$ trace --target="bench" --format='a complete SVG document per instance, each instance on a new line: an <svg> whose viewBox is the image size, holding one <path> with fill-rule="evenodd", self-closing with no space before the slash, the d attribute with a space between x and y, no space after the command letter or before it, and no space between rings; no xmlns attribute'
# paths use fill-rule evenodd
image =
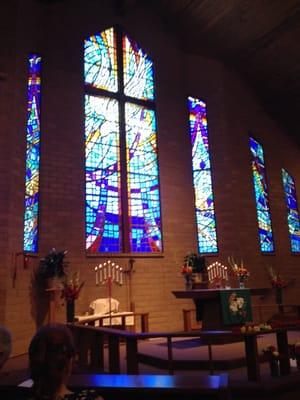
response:
<svg viewBox="0 0 300 400"><path fill-rule="evenodd" d="M91 374L89 375L74 375L70 377L69 384L70 388L74 390L89 388L95 389L103 396L105 400L112 400L124 398L129 398L132 400L179 400L186 399L193 400L210 399L229 400L228 374L215 375L211 376L203 376L157 375L103 375Z"/></svg>
<svg viewBox="0 0 300 400"><path fill-rule="evenodd" d="M180 400L184 399L195 400L229 400L230 396L228 384L228 374L224 374L209 376L186 376L178 375L174 376L164 375L130 375L114 374L110 375L102 374L73 374L69 379L68 386L71 390L76 391L87 389L93 389L106 400L119 400L123 398L134 400ZM19 387L10 387L6 386L4 390L0 385L0 394L5 394L10 399L17 399L21 400L22 396L12 396L15 394L25 393L29 391L32 384L32 380L28 380L19 384Z"/></svg>

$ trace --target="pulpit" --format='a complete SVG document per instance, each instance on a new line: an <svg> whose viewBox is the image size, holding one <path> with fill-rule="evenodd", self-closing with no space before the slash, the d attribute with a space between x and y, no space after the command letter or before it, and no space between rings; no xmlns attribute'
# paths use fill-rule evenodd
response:
<svg viewBox="0 0 300 400"><path fill-rule="evenodd" d="M202 330L223 330L229 327L224 324L222 315L221 300L221 293L230 290L236 290L233 288L231 289L200 289L186 290L172 291L175 297L179 299L190 299L194 300L195 304L201 306L202 322ZM271 289L263 288L252 288L248 289L235 289L238 290L246 290L250 291L250 296L262 296L267 294Z"/></svg>

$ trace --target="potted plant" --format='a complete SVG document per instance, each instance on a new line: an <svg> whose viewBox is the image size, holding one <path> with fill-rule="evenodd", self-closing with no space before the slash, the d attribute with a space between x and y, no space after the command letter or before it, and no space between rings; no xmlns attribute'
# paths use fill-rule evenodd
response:
<svg viewBox="0 0 300 400"><path fill-rule="evenodd" d="M66 268L68 263L65 259L66 253L67 255L67 250L59 251L58 252L54 247L45 257L41 259L38 267L36 273L36 278L40 283L44 282L44 286L53 287L57 286L57 282L60 282L66 275Z"/></svg>

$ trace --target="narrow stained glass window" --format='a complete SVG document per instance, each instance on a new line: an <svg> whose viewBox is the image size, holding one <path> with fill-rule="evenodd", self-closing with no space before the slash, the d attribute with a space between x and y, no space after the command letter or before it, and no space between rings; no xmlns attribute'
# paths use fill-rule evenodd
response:
<svg viewBox="0 0 300 400"><path fill-rule="evenodd" d="M120 29L111 28L101 33L90 37L85 42L84 64L86 93L85 98L86 181L86 248L89 253L110 252L125 252L154 253L162 251L159 180L156 124L154 106L154 92L153 63L140 47Z"/></svg>
<svg viewBox="0 0 300 400"><path fill-rule="evenodd" d="M40 75L41 63L41 57L35 54L29 56L29 70L27 104L27 124L26 147L26 166L25 189L24 231L23 246L23 251L33 252L37 252L38 248L38 222L39 200L39 175L40 153L40 89L41 79Z"/></svg>
<svg viewBox="0 0 300 400"><path fill-rule="evenodd" d="M296 253L300 252L300 221L297 200L295 183L293 177L284 169L282 169L282 177L287 209L287 219L290 237L291 251Z"/></svg>
<svg viewBox="0 0 300 400"><path fill-rule="evenodd" d="M262 252L268 253L274 251L274 243L272 229L271 218L269 206L268 191L266 179L266 175L264 157L263 149L261 145L254 139L250 137L250 148L252 156L252 167L254 187L259 233L260 247Z"/></svg>
<svg viewBox="0 0 300 400"><path fill-rule="evenodd" d="M198 248L200 253L214 253L218 252L215 214L210 161L207 122L206 104L201 100L192 97L188 97L190 137L192 148L192 158L193 180L195 196L196 219L198 235Z"/></svg>

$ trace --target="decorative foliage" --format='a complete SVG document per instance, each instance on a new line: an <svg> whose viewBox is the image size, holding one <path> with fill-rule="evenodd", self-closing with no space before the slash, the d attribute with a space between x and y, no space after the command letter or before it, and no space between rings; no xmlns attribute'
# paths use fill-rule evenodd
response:
<svg viewBox="0 0 300 400"><path fill-rule="evenodd" d="M150 253L162 251L159 181L155 114L151 102L154 98L153 67L152 62L139 46L119 29L112 28L90 37L85 42L85 80L87 93L85 103L86 177L86 248L90 253L105 252L145 252ZM122 43L122 59L119 66L117 60L117 43ZM123 70L123 76L119 76L120 87L117 86L117 75ZM89 89L93 85L93 95L89 95ZM111 92L117 93L112 97Z"/></svg>
<svg viewBox="0 0 300 400"><path fill-rule="evenodd" d="M288 285L286 283L281 277L280 274L277 273L272 266L267 266L270 280L270 282L273 288L282 288Z"/></svg>
<svg viewBox="0 0 300 400"><path fill-rule="evenodd" d="M296 253L300 251L300 220L297 201L295 182L291 175L290 176L286 170L282 169L282 176L283 184L285 195L287 210L287 219L290 237L291 247L291 251Z"/></svg>
<svg viewBox="0 0 300 400"><path fill-rule="evenodd" d="M61 278L65 277L66 273L66 269L68 262L64 260L68 250L61 251L57 251L54 247L45 257L41 259L38 267L37 274L41 277L45 279L56 277Z"/></svg>
<svg viewBox="0 0 300 400"><path fill-rule="evenodd" d="M206 109L206 104L201 100L191 97L188 98L189 116L189 129L192 148L192 158L193 180L195 196L195 202L196 216L198 235L198 247L200 253L218 253L217 243L216 224L214 206L211 171L208 137Z"/></svg>
<svg viewBox="0 0 300 400"><path fill-rule="evenodd" d="M26 148L26 167L25 190L24 232L23 245L24 252L25 251L36 253L38 249L38 221L39 199L39 176L40 154L40 91L41 79L40 75L41 63L41 57L33 53L29 58L29 72L27 102L27 125Z"/></svg>
<svg viewBox="0 0 300 400"><path fill-rule="evenodd" d="M69 276L67 275L63 283L63 288L61 296L61 298L65 299L65 301L73 301L77 299L78 299L80 293L83 287L85 282L80 282L79 275L78 271Z"/></svg>
<svg viewBox="0 0 300 400"><path fill-rule="evenodd" d="M265 165L264 160L263 149L261 145L254 139L250 137L250 148L252 156L252 167L254 187L257 215L259 231L260 247L262 252L269 253L274 251L274 244L271 221L268 196L268 191L266 179Z"/></svg>
<svg viewBox="0 0 300 400"><path fill-rule="evenodd" d="M191 267L193 273L197 273L204 272L205 270L205 259L204 257L192 252L189 252L184 258L184 266L182 267Z"/></svg>
<svg viewBox="0 0 300 400"><path fill-rule="evenodd" d="M270 360L275 359L277 359L278 360L280 356L278 351L277 350L275 346L271 345L270 345L263 349L262 348L262 353L266 359Z"/></svg>
<svg viewBox="0 0 300 400"><path fill-rule="evenodd" d="M240 279L247 280L250 275L249 271L244 267L243 261L241 258L240 265L238 265L237 260L236 262L233 256L229 256L231 257L228 257L228 261L231 267L233 274Z"/></svg>

